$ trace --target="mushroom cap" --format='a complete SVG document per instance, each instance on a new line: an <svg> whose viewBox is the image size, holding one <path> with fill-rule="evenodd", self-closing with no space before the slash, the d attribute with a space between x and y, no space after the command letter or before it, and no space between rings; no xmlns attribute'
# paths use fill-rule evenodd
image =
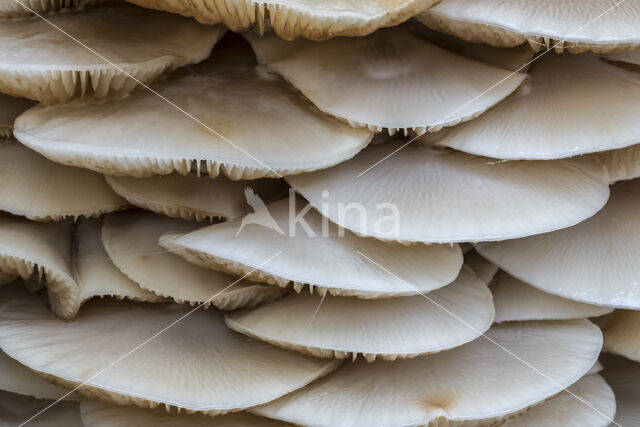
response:
<svg viewBox="0 0 640 427"><path fill-rule="evenodd" d="M185 176L175 173L163 176L154 176L146 178L137 178L121 176L105 176L107 183L112 187L114 191L134 205L169 217L200 221L207 219L231 219L248 213L243 190L248 186L256 190L263 197L269 197L286 186L281 181L271 179L255 180L250 183L230 180L226 177L220 176L213 180L206 177L199 177L192 173Z"/></svg>
<svg viewBox="0 0 640 427"><path fill-rule="evenodd" d="M11 138L13 128L13 124L16 118L23 112L35 105L34 101L22 98L17 98L2 94L0 94L0 138ZM15 2L12 0L7 0L13 3Z"/></svg>
<svg viewBox="0 0 640 427"><path fill-rule="evenodd" d="M32 99L49 105L88 95L98 98L126 94L140 83L147 83L165 72L190 63L197 63L209 57L212 48L225 31L220 27L209 27L174 15L147 11L136 7L121 5L109 5L100 8L80 9L48 15L46 21L36 16L4 21L0 27L0 54L3 59L0 65L0 91L12 95Z"/></svg>
<svg viewBox="0 0 640 427"><path fill-rule="evenodd" d="M333 222L356 233L380 239L414 242L464 242L508 239L546 232L571 226L589 217L602 208L609 196L608 175L600 163L592 159L569 159L541 162L499 162L454 151L425 146L417 143L407 145L399 142L369 147L353 159L329 169L286 178L290 185Z"/></svg>
<svg viewBox="0 0 640 427"><path fill-rule="evenodd" d="M421 425L440 417L456 420L496 417L518 411L554 395L575 382L594 365L601 347L602 337L598 328L586 320L516 323L495 326L484 334L496 343L482 338L452 350L421 357L396 361L392 363L382 361L345 363L332 374L304 388L268 404L250 409L253 413L295 423L317 426L354 425ZM495 343L507 348L521 359L520 361Z"/></svg>
<svg viewBox="0 0 640 427"><path fill-rule="evenodd" d="M335 119L319 113L284 82L262 74L252 66L204 64L178 77L152 85L153 89L174 104L170 104L155 94L145 90L135 91L126 97L104 101L84 102L76 101L50 107L35 107L17 119L13 132L20 141L53 160L65 164L85 167L102 173L143 177L155 174L165 175L175 171L186 174L193 168L198 172L204 168L214 178L221 171L233 180L273 177L325 168L350 158L367 145L373 136L368 130L351 128ZM176 109L174 105L187 109L189 116Z"/></svg>
<svg viewBox="0 0 640 427"><path fill-rule="evenodd" d="M191 0L187 2L179 0L126 0L132 3L145 7L168 11L192 17L205 24L216 24L221 22L234 31L247 29L255 25L262 31L268 24L280 36L288 40L301 36L314 40L323 40L337 36L364 36L379 28L396 25L427 9L438 0L251 0L234 0L222 2L212 2L204 0Z"/></svg>
<svg viewBox="0 0 640 427"><path fill-rule="evenodd" d="M640 405L637 404L640 400L640 389L638 385L640 382L640 364L628 360L621 357L607 357L604 362L605 368L602 375L613 390L616 398L617 408L615 420L619 425L626 426L632 426L636 425L640 416Z"/></svg>
<svg viewBox="0 0 640 427"><path fill-rule="evenodd" d="M213 418L200 414L172 414L161 408L149 409L141 409L134 406L117 406L103 402L90 400L83 400L80 406L82 420L85 427L129 427L133 425L140 427L154 427L158 426L167 427L235 427L239 426L246 427L268 427L283 426L279 422L244 412L231 413Z"/></svg>
<svg viewBox="0 0 640 427"><path fill-rule="evenodd" d="M636 261L640 255L640 180L622 182L613 187L610 200L602 210L592 217L572 227L545 234L507 241L475 244L475 248L485 257L513 276L545 292L577 301L598 305L623 308L640 309L640 285L638 281L640 266Z"/></svg>
<svg viewBox="0 0 640 427"><path fill-rule="evenodd" d="M126 208L129 204L115 193L105 182L102 176L85 169L64 166L51 161L25 146L12 141L0 142L0 209L35 221L58 221L68 217L94 217L109 212Z"/></svg>
<svg viewBox="0 0 640 427"><path fill-rule="evenodd" d="M405 246L398 243L384 242L359 237L347 231L342 235L316 211L309 208L301 198L289 198L270 204L262 209L256 208L257 214L210 226L187 233L165 235L159 240L162 246L196 264L242 276L248 279L283 287L292 282L299 293L304 284L324 295L328 291L331 295L354 296L365 298L375 298L413 295L417 292L428 292L451 283L457 276L462 265L462 255L458 245L427 245ZM294 221L294 217L301 215L305 223ZM294 207L289 211L291 202L296 203Z"/></svg>
<svg viewBox="0 0 640 427"><path fill-rule="evenodd" d="M284 293L281 289L256 284L192 264L169 252L158 244L159 236L166 232L186 232L197 228L199 224L160 216L152 213L139 211L107 216L102 229L102 240L109 256L113 262L125 275L145 289L162 296L171 298L181 303L186 302L193 304L202 303L207 307L212 304L219 308L228 310L274 300Z"/></svg>
<svg viewBox="0 0 640 427"><path fill-rule="evenodd" d="M640 74L625 70L610 64L591 54L578 55L546 55L532 64L528 80L520 89L477 119L452 129L438 144L474 154L503 159L526 159L533 160L561 158L624 147L640 143L640 123L637 119L640 109L637 100L640 96Z"/></svg>
<svg viewBox="0 0 640 427"><path fill-rule="evenodd" d="M526 75L491 66L447 51L403 27L378 31L364 38L338 38L320 43L309 42L274 62L267 63L267 69L279 74L297 88L322 111L346 121L356 128L366 126L373 131L414 130L419 133L435 131L474 118L512 93L522 82ZM262 44L254 42L254 49ZM491 91L486 90L499 82Z"/></svg>
<svg viewBox="0 0 640 427"><path fill-rule="evenodd" d="M631 310L617 310L602 319L598 319L598 323L603 332L604 340L604 351L620 355L640 363L640 338L638 331L640 328L640 312Z"/></svg>
<svg viewBox="0 0 640 427"><path fill-rule="evenodd" d="M499 269L498 266L489 261L484 258L474 250L472 250L464 255L464 261L481 281L487 285L491 283Z"/></svg>
<svg viewBox="0 0 640 427"><path fill-rule="evenodd" d="M594 156L598 158L604 165L610 176L610 180L612 184L618 181L633 179L640 177L640 144L636 144L625 148L597 153Z"/></svg>
<svg viewBox="0 0 640 427"><path fill-rule="evenodd" d="M3 303L0 315L0 347L10 356L53 381L72 387L87 382L78 392L87 396L122 404L135 404L142 407L154 407L159 404L215 415L265 403L291 392L330 372L340 364L339 360L318 359L287 351L253 340L231 331L225 326L223 313L217 310L194 310L188 315L190 309L174 304L146 304L109 300L91 300L73 322L63 322L52 315L46 307L35 298L26 298Z"/></svg>
<svg viewBox="0 0 640 427"><path fill-rule="evenodd" d="M567 299L541 291L511 276L507 273L500 271L491 286L495 308L495 322L515 321L538 320L554 320L577 319L600 316L612 312L612 308L593 305Z"/></svg>
<svg viewBox="0 0 640 427"><path fill-rule="evenodd" d="M0 18L13 18L32 15L35 11L38 15L70 8L80 8L97 6L109 0L22 0L18 1L14 0L0 0Z"/></svg>
<svg viewBox="0 0 640 427"><path fill-rule="evenodd" d="M287 349L291 349L319 357L356 358L360 353L370 363L377 357L390 361L446 350L476 339L491 326L494 313L491 294L487 287L467 269L463 268L457 280L451 284L424 295L371 300L346 297L326 296L323 300L308 294L288 296L275 302L252 309L239 310L226 314L226 323L233 330Z"/></svg>
<svg viewBox="0 0 640 427"><path fill-rule="evenodd" d="M0 391L0 424L4 426L15 426L23 423L28 420L36 414L46 409L46 415L41 415L28 422L29 427L50 427L54 426L75 427L84 427L80 417L79 402L71 402L65 401L59 402L47 409L46 408L53 404L54 400L42 400L31 397L4 391Z"/></svg>
<svg viewBox="0 0 640 427"><path fill-rule="evenodd" d="M621 2L614 0L588 0L577 2L570 0L543 0L532 3L527 0L514 0L506 2L501 0L443 0L432 8L418 16L419 20L432 29L454 35L470 42L483 42L499 47L512 47L528 41L532 48L537 51L552 47L561 53L565 48L572 53L578 53L590 50L600 53L612 52L637 47L640 43L640 35L637 30L640 23L640 3L636 0Z"/></svg>

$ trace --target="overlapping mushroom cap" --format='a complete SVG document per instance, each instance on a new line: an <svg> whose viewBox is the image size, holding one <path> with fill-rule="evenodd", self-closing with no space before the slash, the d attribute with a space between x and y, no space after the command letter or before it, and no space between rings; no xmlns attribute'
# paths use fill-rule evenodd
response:
<svg viewBox="0 0 640 427"><path fill-rule="evenodd" d="M204 266L243 276L250 280L265 282L283 287L292 282L298 292L306 285L324 295L327 291L333 295L374 298L413 295L417 292L428 292L452 282L457 276L462 264L462 255L457 245L436 245L404 246L400 244L361 238L348 231L341 232L299 198L289 198L264 206L256 205L256 212L245 217L182 234L163 235L160 241L161 245L190 261Z"/></svg>
<svg viewBox="0 0 640 427"><path fill-rule="evenodd" d="M638 333L640 326L640 311L628 310L616 310L615 312L597 321L603 331L604 339L604 347L605 351L623 356L640 363L640 337Z"/></svg>
<svg viewBox="0 0 640 427"><path fill-rule="evenodd" d="M132 212L108 216L102 229L102 240L111 260L123 273L141 287L158 295L172 298L178 302L201 303L207 307L212 304L221 309L230 310L240 307L251 306L262 302L271 301L283 295L285 291L269 286L259 285L192 264L169 252L158 244L159 236L166 232L186 232L198 228L197 224L161 216L146 212Z"/></svg>
<svg viewBox="0 0 640 427"><path fill-rule="evenodd" d="M527 82L514 94L488 111L477 119L456 127L438 143L442 145L478 155L504 159L528 159L532 160L561 158L625 147L640 142L640 123L637 119L640 112L637 100L640 96L640 74L628 71L612 65L593 55L547 55L533 62Z"/></svg>
<svg viewBox="0 0 640 427"><path fill-rule="evenodd" d="M483 42L502 47L516 46L527 41L535 51L551 47L561 53L565 48L574 54L590 50L600 53L610 52L637 47L640 43L640 34L636 31L640 21L640 3L636 0L629 0L622 2L615 0L587 0L576 2L569 0L544 0L533 2L526 0L443 0L434 7L419 16L419 20L433 29L454 35L472 42Z"/></svg>
<svg viewBox="0 0 640 427"><path fill-rule="evenodd" d="M36 104L33 101L22 98L17 98L2 94L0 94L0 138L9 138L12 136L13 124L16 118L23 112Z"/></svg>
<svg viewBox="0 0 640 427"><path fill-rule="evenodd" d="M291 186L332 221L356 233L381 239L414 242L459 242L501 240L551 231L573 225L593 215L603 206L609 196L608 175L599 162L592 159L569 159L541 162L499 162L445 149L439 149L415 143L407 145L400 141L367 148L353 159L329 169L287 178Z"/></svg>
<svg viewBox="0 0 640 427"><path fill-rule="evenodd" d="M197 310L190 313L188 309L174 304L147 304L107 300L94 300L88 303L73 322L61 322L36 297L5 302L0 313L0 346L8 355L52 380L71 387L86 383L77 391L88 396L117 403L151 407L162 404L215 415L265 403L299 388L336 368L340 362L336 360L318 359L287 351L243 337L225 327L222 311L214 310Z"/></svg>
<svg viewBox="0 0 640 427"><path fill-rule="evenodd" d="M185 16L191 16L201 22L208 24L216 24L222 22L232 30L246 29L256 25L262 31L266 25L270 25L277 34L286 39L290 40L300 36L315 40L322 40L337 36L364 36L381 27L396 25L421 12L434 4L438 0L251 0L212 1L200 0L185 1L179 0L126 0L141 6L178 13Z"/></svg>
<svg viewBox="0 0 640 427"><path fill-rule="evenodd" d="M104 213L122 209L128 206L127 201L118 196L105 182L102 176L84 169L64 166L50 161L39 154L13 141L0 142L0 209L7 212L40 221L61 220L67 217L89 217L98 216Z"/></svg>
<svg viewBox="0 0 640 427"><path fill-rule="evenodd" d="M513 72L454 54L443 49L403 27L379 31L367 37L355 39L339 38L320 43L296 43L293 50L286 41L268 39L276 37L249 37L259 59L276 59L267 63L267 68L279 74L295 86L322 111L342 119L357 127L365 126L374 131L386 129L390 132L414 130L418 133L431 132L465 121L477 116L513 92L525 78L525 74Z"/></svg>
<svg viewBox="0 0 640 427"><path fill-rule="evenodd" d="M598 158L603 164L607 170L610 176L610 180L612 184L618 181L633 179L640 177L640 144L636 144L625 148L597 153L594 156Z"/></svg>
<svg viewBox="0 0 640 427"><path fill-rule="evenodd" d="M219 27L208 27L174 15L151 12L130 6L111 5L97 8L70 11L50 15L44 20L37 16L5 21L0 27L0 55L3 59L0 65L0 92L36 100L46 104L65 102L75 97L93 96L97 98L128 93L140 83L147 83L163 73L186 64L200 62L209 56L212 48L225 31Z"/></svg>
<svg viewBox="0 0 640 427"><path fill-rule="evenodd" d="M350 158L367 145L372 137L370 131L352 128L318 112L283 82L264 75L249 65L234 65L204 64L182 75L154 85L153 89L166 99L145 90L136 91L127 97L99 102L75 102L49 107L37 107L17 118L14 133L20 141L53 160L65 164L84 167L109 174L121 174L143 177L155 174L165 175L175 171L185 174L203 169L213 178L221 172L234 180L274 177L325 168Z"/></svg>
<svg viewBox="0 0 640 427"><path fill-rule="evenodd" d="M449 351L407 360L345 363L332 374L278 400L250 410L257 414L295 423L317 426L350 425L414 425L425 424L439 417L457 420L488 418L516 412L554 395L575 382L594 365L603 341L599 329L587 320L518 323L495 326L482 337L468 344Z"/></svg>
<svg viewBox="0 0 640 427"><path fill-rule="evenodd" d="M474 246L484 256L515 277L545 292L578 301L599 305L625 308L640 309L640 290L638 265L636 261L640 255L640 180L621 182L613 188L610 200L602 210L592 217L572 227L527 238L494 242L479 243Z"/></svg>

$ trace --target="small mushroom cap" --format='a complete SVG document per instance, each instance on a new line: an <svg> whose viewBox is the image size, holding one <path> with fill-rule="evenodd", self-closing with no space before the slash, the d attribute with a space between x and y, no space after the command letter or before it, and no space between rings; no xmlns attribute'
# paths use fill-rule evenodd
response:
<svg viewBox="0 0 640 427"><path fill-rule="evenodd" d="M628 360L621 357L605 357L603 361L605 368L602 375L613 390L616 398L617 408L615 420L619 425L626 426L636 426L640 417L640 389L638 385L640 382L640 364Z"/></svg>
<svg viewBox="0 0 640 427"><path fill-rule="evenodd" d="M487 287L464 267L457 280L447 286L424 295L371 300L346 297L326 296L323 300L308 294L288 296L275 302L252 309L235 311L226 315L227 325L233 330L278 346L321 357L356 358L360 353L368 361L373 361L377 357L390 361L446 350L463 344L477 338L491 326L494 313L491 295Z"/></svg>
<svg viewBox="0 0 640 427"><path fill-rule="evenodd" d="M36 414L44 410L55 402L52 400L44 400L4 391L0 391L0 425L7 426L16 426L24 423ZM46 414L41 415L28 422L29 427L50 427L54 426L75 427L84 427L80 415L80 411L79 402L73 402L63 401L57 403L46 410Z"/></svg>
<svg viewBox="0 0 640 427"><path fill-rule="evenodd" d="M527 41L536 52L553 46L560 53L566 48L569 52L578 53L590 50L600 53L610 52L637 47L640 43L640 35L637 30L640 23L640 4L635 0L620 2L616 0L588 0L577 2L570 0L545 0L533 3L527 0L515 0L506 2L499 0L443 0L432 8L418 16L419 20L432 29L454 35L470 42L484 42L499 47L509 47L516 46Z"/></svg>
<svg viewBox="0 0 640 427"><path fill-rule="evenodd" d="M268 198L286 187L282 181L273 179L255 180L250 183L230 180L226 177L220 176L213 180L206 177L199 177L192 173L185 176L176 173L164 176L154 176L147 178L138 178L119 176L105 176L106 181L113 189L117 193L138 207L171 217L200 221L207 219L228 219L238 217L248 213L244 192L244 187L250 187L256 190L262 198Z"/></svg>
<svg viewBox="0 0 640 427"><path fill-rule="evenodd" d="M537 320L554 320L577 319L600 316L611 312L613 309L609 307L604 307L587 304L567 299L543 292L501 271L491 285L496 314L494 322Z"/></svg>
<svg viewBox="0 0 640 427"><path fill-rule="evenodd" d="M97 6L109 0L22 0L18 1L14 0L0 0L0 18L13 18L32 15L33 13L42 14L70 8L80 8Z"/></svg>
<svg viewBox="0 0 640 427"><path fill-rule="evenodd" d="M597 321L603 332L604 338L604 351L620 355L640 363L640 337L638 333L640 329L640 312L631 310L616 310L611 314L602 318Z"/></svg>
<svg viewBox="0 0 640 427"><path fill-rule="evenodd" d="M98 98L129 93L139 82L147 83L163 73L187 64L200 62L209 56L212 48L225 31L220 27L208 27L174 15L146 11L132 6L110 5L99 8L82 9L48 15L46 21L37 16L5 21L0 28L0 54L3 59L0 65L0 91L12 95L36 100L49 105L88 95Z"/></svg>
<svg viewBox="0 0 640 427"><path fill-rule="evenodd" d="M610 64L592 54L578 55L547 55L537 60L531 67L529 79L518 91L488 111L479 118L452 129L438 144L474 154L503 159L526 159L533 160L562 158L625 147L640 142L640 121L636 120L640 112L640 106L637 101L640 96L640 74L625 70Z"/></svg>
<svg viewBox="0 0 640 427"><path fill-rule="evenodd" d="M569 159L541 162L499 162L458 152L413 143L403 148L402 141L367 148L353 159L329 169L286 178L290 185L333 222L356 233L380 239L414 242L459 242L501 240L547 232L573 225L589 217L602 208L609 196L608 175L600 163L592 159Z"/></svg>
<svg viewBox="0 0 640 427"><path fill-rule="evenodd" d="M256 26L262 31L268 24L281 37L290 40L300 36L315 40L323 40L337 36L364 36L379 28L396 25L427 9L438 0L261 0L233 0L222 2L212 2L204 0L191 0L187 2L179 0L126 0L132 3L145 7L168 11L192 17L205 24L223 23L232 30L237 31Z"/></svg>
<svg viewBox="0 0 640 427"><path fill-rule="evenodd" d="M81 414L84 427L129 427L134 425L138 427L233 427L270 427L282 426L282 423L243 412L231 413L213 418L202 414L177 414L169 413L164 409L160 408L152 409L143 409L132 406L118 406L94 400L83 400L80 406Z"/></svg>
<svg viewBox="0 0 640 427"><path fill-rule="evenodd" d="M287 351L253 340L231 331L225 326L223 313L217 310L197 310L188 315L190 309L174 304L146 304L109 300L91 300L72 323L64 323L55 317L34 297L10 301L2 305L0 316L0 347L10 356L53 381L72 387L86 381L86 385L78 389L79 393L120 404L135 404L142 407L155 407L158 403L211 415L238 410L268 402L301 387L335 369L341 361L326 359L318 359Z"/></svg>
<svg viewBox="0 0 640 427"><path fill-rule="evenodd" d="M382 361L346 363L332 374L304 388L268 404L250 410L254 413L294 423L318 426L353 425L421 425L440 417L456 420L487 418L513 413L553 396L582 377L595 363L602 344L600 329L587 320L515 323L495 326L484 334L496 343L482 338L452 350L412 359L399 360L392 363ZM495 343L518 355L520 361Z"/></svg>
<svg viewBox="0 0 640 427"><path fill-rule="evenodd" d="M322 111L346 121L355 127L365 126L374 131L414 130L419 133L438 130L474 118L512 93L525 78L525 74L494 67L447 51L403 27L378 31L365 38L338 38L320 43L307 42L305 46L267 65L268 69L278 73L298 89ZM487 88L499 82L496 87L487 92ZM254 47L259 47L261 43L254 43Z"/></svg>
<svg viewBox="0 0 640 427"><path fill-rule="evenodd" d="M336 295L375 298L413 295L417 292L428 292L451 283L457 276L462 265L462 255L458 245L427 245L405 246L398 243L384 242L359 237L347 231L342 234L316 211L309 208L301 198L292 198L278 201L256 210L257 214L250 214L246 217L196 230L189 233L163 235L159 241L162 246L192 262L206 267L248 277L247 279L284 287L293 281L298 293L307 284L312 294L314 286L322 295L326 292ZM294 222L294 217L302 217L304 222ZM290 201L296 204L290 213Z"/></svg>
<svg viewBox="0 0 640 427"><path fill-rule="evenodd" d="M612 307L640 309L640 284L638 280L640 266L637 262L640 252L640 180L622 182L613 187L610 200L602 210L592 217L572 227L536 236L499 242L477 243L475 247L481 255L495 263L511 275L545 292L581 302Z"/></svg>
<svg viewBox="0 0 640 427"><path fill-rule="evenodd" d="M74 102L50 107L35 107L17 119L14 132L19 140L52 160L65 164L85 167L102 173L143 177L155 174L165 175L175 171L186 174L194 167L195 171L206 170L212 178L222 172L233 180L273 177L325 168L350 158L367 145L373 136L368 130L351 128L335 119L319 113L284 82L262 74L252 66L204 64L181 76L154 85L153 89L181 108L187 108L190 117L146 89L137 91L126 97L101 102Z"/></svg>
<svg viewBox="0 0 640 427"><path fill-rule="evenodd" d="M277 288L259 285L192 264L169 252L158 244L159 236L166 232L186 232L197 228L199 224L165 217L147 212L128 212L120 214L107 216L102 231L102 240L111 260L125 275L145 289L162 296L172 298L178 302L203 303L208 307L210 303L219 308L231 310L239 307L250 306L263 302L271 301L281 296L284 292Z"/></svg>
<svg viewBox="0 0 640 427"><path fill-rule="evenodd" d="M2 94L0 94L0 138L11 138L13 128L13 124L16 118L23 112L35 105L34 101L22 98L17 98ZM13 2L13 0L6 0Z"/></svg>
<svg viewBox="0 0 640 427"><path fill-rule="evenodd" d="M598 153L594 155L602 162L609 173L611 184L620 181L634 179L640 177L640 144L636 144L625 148Z"/></svg>
<svg viewBox="0 0 640 427"><path fill-rule="evenodd" d="M53 162L27 147L12 141L0 142L0 209L20 216L39 221L58 221L68 217L93 217L109 212L126 208L129 204L115 193L105 182L102 176L85 169L64 166Z"/></svg>
<svg viewBox="0 0 640 427"><path fill-rule="evenodd" d="M464 261L467 266L471 268L471 269L480 280L487 285L491 283L494 277L499 270L498 266L487 260L481 256L474 249L464 255Z"/></svg>

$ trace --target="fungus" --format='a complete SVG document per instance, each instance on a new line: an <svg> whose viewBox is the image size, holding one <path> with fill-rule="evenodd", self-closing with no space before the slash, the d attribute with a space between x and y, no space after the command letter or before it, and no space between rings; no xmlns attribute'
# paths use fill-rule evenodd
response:
<svg viewBox="0 0 640 427"><path fill-rule="evenodd" d="M605 359L605 369L602 375L614 391L616 398L616 406L615 422L623 426L633 426L640 418L640 405L637 404L640 400L640 389L637 387L640 382L640 364L625 359L620 357L611 357Z"/></svg>
<svg viewBox="0 0 640 427"><path fill-rule="evenodd" d="M47 415L47 420L37 419L32 420L29 424L35 427L48 427L54 425L58 425L66 427L84 427L80 416L79 403L63 401L51 406L56 401L38 399L31 397L4 391L0 391L0 424L10 426L20 425L38 413L46 409Z"/></svg>
<svg viewBox="0 0 640 427"><path fill-rule="evenodd" d="M615 310L613 313L598 320L597 321L603 332L604 340L604 350L608 352L620 355L640 363L640 336L638 336L638 331L640 327L640 312L631 310Z"/></svg>
<svg viewBox="0 0 640 427"><path fill-rule="evenodd" d="M481 256L474 249L464 255L464 261L471 269L482 282L488 285L492 282L494 277L498 271L498 266L487 260Z"/></svg>
<svg viewBox="0 0 640 427"><path fill-rule="evenodd" d="M0 0L0 18L13 18L32 15L33 14L45 14L66 9L93 7L104 3L109 0L22 0L18 1L14 0Z"/></svg>
<svg viewBox="0 0 640 427"><path fill-rule="evenodd" d="M12 137L13 125L16 118L23 112L35 105L34 101L22 98L15 98L4 94L0 94L0 138L4 139L8 139Z"/></svg>

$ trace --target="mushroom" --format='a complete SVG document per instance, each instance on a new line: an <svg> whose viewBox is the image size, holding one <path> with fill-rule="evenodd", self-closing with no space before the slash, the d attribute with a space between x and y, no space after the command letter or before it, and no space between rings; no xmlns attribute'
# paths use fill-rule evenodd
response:
<svg viewBox="0 0 640 427"><path fill-rule="evenodd" d="M623 3L616 0L586 0L579 2L568 0L547 0L541 3L524 0L512 0L507 2L499 0L442 0L437 5L417 17L421 22L435 30L454 35L470 42L483 42L499 47L511 47L526 42L536 51L552 48L561 53L566 49L572 53L580 53L589 50L599 53L606 53L635 48L640 45L640 35L637 30L640 23L640 5L637 0L629 0Z"/></svg>
<svg viewBox="0 0 640 427"><path fill-rule="evenodd" d="M464 261L471 269L482 282L488 285L492 282L494 277L498 271L498 266L487 260L481 256L474 249L464 255Z"/></svg>
<svg viewBox="0 0 640 427"><path fill-rule="evenodd" d="M63 166L53 162L24 146L13 141L0 142L0 210L38 221L59 221L65 218L95 217L107 212L124 209L129 206L127 201L118 196L105 182L102 176L85 169Z"/></svg>
<svg viewBox="0 0 640 427"><path fill-rule="evenodd" d="M612 184L619 181L634 179L640 177L640 144L636 144L622 149L601 152L594 155L603 163L610 175L610 180Z"/></svg>
<svg viewBox="0 0 640 427"><path fill-rule="evenodd" d="M153 407L163 405L213 415L234 411L265 403L291 392L332 371L341 363L337 360L313 358L247 339L225 327L223 312L216 310L192 310L176 304L145 304L104 299L89 301L73 322L61 322L35 297L9 301L2 305L0 312L0 346L8 355L52 381L69 388L80 386L76 391L86 396L120 404Z"/></svg>
<svg viewBox="0 0 640 427"><path fill-rule="evenodd" d="M266 179L247 182L233 181L221 176L213 180L206 177L199 177L192 173L185 176L175 173L163 176L154 176L147 178L136 178L120 176L105 176L106 181L113 189L117 193L138 207L171 217L198 221L220 219L225 220L241 216L247 213L244 189L249 187L256 191L264 199L269 199L286 187L281 180Z"/></svg>
<svg viewBox="0 0 640 427"><path fill-rule="evenodd" d="M556 320L577 319L601 316L614 310L609 307L604 307L583 303L560 297L539 290L515 278L500 270L490 288L492 293L496 312L494 322L537 320Z"/></svg>
<svg viewBox="0 0 640 427"><path fill-rule="evenodd" d="M495 326L484 335L490 339L481 338L453 350L416 358L400 360L390 363L385 361L345 363L332 374L288 395L267 404L249 409L252 413L294 423L318 426L351 425L422 425L441 417L457 421L487 418L510 414L528 407L555 395L581 378L595 363L602 344L601 334L598 328L585 319L568 321L515 323ZM511 354L498 346L506 347Z"/></svg>
<svg viewBox="0 0 640 427"><path fill-rule="evenodd" d="M226 314L226 323L233 330L280 347L320 357L351 358L355 360L360 353L370 363L377 358L392 361L446 350L476 339L491 326L494 313L491 294L486 286L467 269L463 268L457 280L449 285L426 294L403 297L369 300L347 297L326 296L321 299L308 294L288 296L275 302L255 308L236 311Z"/></svg>
<svg viewBox="0 0 640 427"><path fill-rule="evenodd" d="M125 275L134 281L142 288L164 297L169 297L180 303L201 304L206 308L211 304L221 309L232 310L240 307L251 306L276 299L284 294L283 290L270 286L259 285L189 263L158 245L158 237L167 231L186 232L197 228L198 224L161 216L146 212L129 212L121 214L107 216L102 229L102 240L111 260Z"/></svg>
<svg viewBox="0 0 640 427"><path fill-rule="evenodd" d="M623 51L604 55L604 58L610 61L634 65L640 65L640 51L636 50L631 50L629 51Z"/></svg>
<svg viewBox="0 0 640 427"><path fill-rule="evenodd" d="M29 422L29 426L38 427L63 426L66 427L84 427L80 417L79 402L73 402L63 401L54 404L54 400L43 400L4 391L0 391L0 425L13 426L20 425L42 411L46 410L46 419L42 418L40 419L36 418Z"/></svg>
<svg viewBox="0 0 640 427"><path fill-rule="evenodd" d="M3 21L0 27L0 55L3 59L0 65L0 91L10 95L33 99L48 105L68 101L73 98L91 96L98 98L126 94L139 84L146 84L163 73L187 64L200 62L209 56L212 48L225 31L220 27L208 27L174 15L146 11L132 6L116 5L106 5L99 8L79 9L48 15L45 20L38 16Z"/></svg>
<svg viewBox="0 0 640 427"><path fill-rule="evenodd" d="M640 286L638 282L639 266L636 261L640 253L640 215L640 180L621 182L613 187L610 200L602 210L592 217L572 227L536 236L498 242L477 243L475 247L481 255L498 265L511 275L545 292L577 301L604 306L635 309L640 309Z"/></svg>
<svg viewBox="0 0 640 427"><path fill-rule="evenodd" d="M392 29L380 30L369 36L355 39L339 38L320 43L308 42L297 46L292 52L280 54L277 60L266 64L267 69L280 75L298 89L322 111L345 121L355 127L367 127L371 130L379 132L385 129L391 134L402 130L406 135L409 129L418 133L433 132L474 118L512 93L525 80L526 74L513 72L454 54L443 49L403 27L397 27ZM270 53L259 54L263 42L254 39L253 45L259 59L274 55ZM266 42L267 52L275 47L276 41ZM285 51L290 51L285 41L279 41Z"/></svg>
<svg viewBox="0 0 640 427"><path fill-rule="evenodd" d="M561 158L625 147L640 143L640 123L637 119L640 109L637 100L640 96L640 74L625 70L610 64L591 54L577 55L548 55L537 60L531 67L529 79L520 89L477 119L456 127L437 144L474 154L503 159L524 159L533 160Z"/></svg>
<svg viewBox="0 0 640 427"><path fill-rule="evenodd" d="M637 334L640 327L640 312L632 310L615 310L613 313L598 320L597 321L603 332L604 340L604 351L620 355L640 363L640 336Z"/></svg>
<svg viewBox="0 0 640 427"><path fill-rule="evenodd" d="M320 294L377 298L414 295L418 292L428 292L451 283L457 277L462 265L462 255L458 245L423 245L408 247L400 244L361 238L348 231L338 230L317 212L311 209L299 197L277 201L260 209L258 205L255 214L185 233L164 234L160 239L161 246L193 263L244 277L250 280L284 287L293 281L294 289L299 293L306 284L312 294L315 289Z"/></svg>
<svg viewBox="0 0 640 427"><path fill-rule="evenodd" d="M637 387L640 382L640 364L625 359L620 357L608 357L604 358L605 369L602 375L613 390L616 397L617 409L615 417L615 422L623 426L632 426L637 425L638 419L640 419L640 389Z"/></svg>
<svg viewBox="0 0 640 427"><path fill-rule="evenodd" d="M50 107L38 106L23 114L16 120L14 133L21 142L55 161L68 165L85 167L102 173L146 177L155 174L165 175L177 171L185 175L193 169L198 173L203 169L214 179L221 172L233 180L280 176L325 168L350 158L367 145L373 136L368 130L356 129L318 112L283 82L262 74L252 66L208 63L196 67L182 75L153 85L154 93L143 90L133 92L129 96L101 102L80 100Z"/></svg>
<svg viewBox="0 0 640 427"><path fill-rule="evenodd" d="M140 427L155 427L160 425L164 427L235 427L239 426L246 427L282 427L282 423L265 418L256 416L245 412L237 412L218 416L214 419L205 415L197 414L179 414L169 413L161 408L151 409L141 409L134 406L117 406L99 401L83 400L80 406L81 414L84 427L129 427L133 425Z"/></svg>
<svg viewBox="0 0 640 427"><path fill-rule="evenodd" d="M8 139L12 137L13 125L16 118L23 112L35 105L34 101L22 98L17 98L2 94L0 94L0 138L4 139Z"/></svg>
<svg viewBox="0 0 640 427"><path fill-rule="evenodd" d="M95 7L109 0L22 0L18 1L14 0L0 0L0 18L13 18L32 15L33 14L46 14L51 12L74 8Z"/></svg>
<svg viewBox="0 0 640 427"><path fill-rule="evenodd" d="M511 239L550 231L571 226L589 217L602 208L608 197L608 176L599 162L592 159L569 159L541 162L499 162L454 151L426 146L418 143L408 144L399 141L392 143L369 147L353 159L329 169L287 178L288 183L299 193L333 222L356 233L378 239L411 242L461 242ZM395 211L399 220L378 225Z"/></svg>
<svg viewBox="0 0 640 427"><path fill-rule="evenodd" d="M323 40L337 36L364 36L381 27L396 25L427 9L438 0L293 0L284 2L276 0L191 0L187 2L180 0L126 0L132 3L145 7L167 11L193 17L204 24L216 24L221 22L234 31L243 30L257 25L261 33L268 24L281 37L291 40L301 36L314 40Z"/></svg>

